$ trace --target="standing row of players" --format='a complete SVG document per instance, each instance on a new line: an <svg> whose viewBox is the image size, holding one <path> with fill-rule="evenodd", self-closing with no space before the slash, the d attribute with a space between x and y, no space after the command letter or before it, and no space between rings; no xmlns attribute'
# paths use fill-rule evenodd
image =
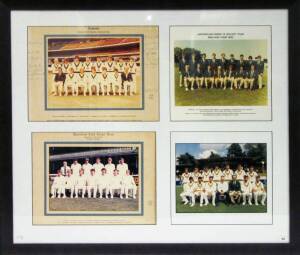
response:
<svg viewBox="0 0 300 255"><path fill-rule="evenodd" d="M89 163L89 159L85 158L85 163L81 165L76 159L71 166L71 167L67 165L67 161L63 162L63 166L57 170L57 175L54 179L51 188L51 197L54 198L66 198L66 193L68 190L70 194L70 198L76 197L77 199L80 192L83 199L87 193L87 198L97 198L99 192L99 198L105 197L113 199L116 193L122 200L124 195L126 199L129 197L129 191L132 190L132 198L136 198L137 187L133 177L130 173L128 166L124 161L124 158L121 158L117 166L112 162L112 158L108 158L107 163L105 166L101 163L101 159L98 157L93 165Z"/></svg>
<svg viewBox="0 0 300 255"><path fill-rule="evenodd" d="M221 58L217 59L214 52L211 59L206 59L206 53L202 54L199 60L196 59L196 54L192 53L190 61L188 61L183 53L179 61L179 85L180 87L184 86L187 92L189 89L194 90L195 84L198 89L204 87L209 88L223 88L224 90L227 88L234 89L242 89L240 88L254 90L257 86L260 90L263 86L264 61L262 61L261 56L257 56L255 61L251 55L246 61L243 54L240 55L240 59L237 61L232 53L229 59L227 59L225 53L221 53Z"/></svg>
<svg viewBox="0 0 300 255"><path fill-rule="evenodd" d="M223 172L218 166L213 171L209 171L207 167L203 170L195 169L191 174L187 168L181 176L181 180L183 191L180 195L185 205L189 203L191 207L195 205L195 201L198 196L200 199L200 206L202 207L205 201L204 205L208 205L210 198L213 206L216 206L216 198L218 202L225 202L226 204L230 202L233 204L240 203L242 198L243 200L242 204L245 205L248 199L248 204L252 205L253 197L255 205L258 205L259 201L263 205L265 205L265 201L267 196L265 188L253 166L251 166L248 172L243 171L243 166L239 165L236 171L231 170L228 164Z"/></svg>
<svg viewBox="0 0 300 255"><path fill-rule="evenodd" d="M95 95L110 95L111 93L114 95L118 94L131 95L136 92L137 88L136 81L136 77L138 70L137 64L133 58L125 62L122 58L116 59L109 57L109 59L97 57L96 61L92 61L90 57L86 57L84 62L80 61L80 57L76 56L73 62L69 62L69 59L64 59L61 63L57 57L49 69L52 76L52 85L51 94L59 96L65 95L65 96L69 95L69 89L71 89L72 95L79 96L79 88L83 89L83 95L86 96L87 94L92 95L94 90Z"/></svg>

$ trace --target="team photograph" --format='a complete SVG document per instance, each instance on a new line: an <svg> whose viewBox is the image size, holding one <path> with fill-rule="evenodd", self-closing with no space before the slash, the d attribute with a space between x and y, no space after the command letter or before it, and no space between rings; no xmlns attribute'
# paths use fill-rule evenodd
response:
<svg viewBox="0 0 300 255"><path fill-rule="evenodd" d="M174 76L175 106L264 106L268 104L268 91L269 87L268 72L268 65L269 61L268 57L267 40L225 40L220 39L216 40L174 40L174 53L173 57L174 63Z"/></svg>
<svg viewBox="0 0 300 255"><path fill-rule="evenodd" d="M46 81L47 104L48 108L92 109L137 108L141 107L142 103L143 80L141 75L143 71L142 52L142 37L136 36L100 36L88 37L79 35L73 38L68 36L64 37L47 36L47 83Z"/></svg>
<svg viewBox="0 0 300 255"><path fill-rule="evenodd" d="M176 213L267 213L267 208L267 143L219 143L215 144L211 143L176 143L176 167L175 171L176 179Z"/></svg>
<svg viewBox="0 0 300 255"><path fill-rule="evenodd" d="M94 147L49 147L49 156L48 193L47 198L49 205L49 211L81 211L116 212L139 211L139 206L140 188L139 147L135 146L120 146L116 147L107 145L108 146Z"/></svg>

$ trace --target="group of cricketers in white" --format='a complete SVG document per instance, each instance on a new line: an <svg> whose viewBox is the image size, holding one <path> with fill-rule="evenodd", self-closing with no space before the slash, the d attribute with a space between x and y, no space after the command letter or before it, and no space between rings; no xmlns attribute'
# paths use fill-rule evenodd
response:
<svg viewBox="0 0 300 255"><path fill-rule="evenodd" d="M98 96L101 95L119 95L130 96L137 93L137 86L136 77L139 70L136 60L132 58L124 60L123 58L103 57L96 57L95 61L92 61L91 57L86 57L85 61L81 61L79 56L75 56L74 60L70 62L68 58L60 60L57 58L54 59L49 71L50 79L52 82L51 94L58 96L67 96L71 94L73 96L78 96L80 91L82 91L83 96L90 95L90 96L94 94Z"/></svg>
<svg viewBox="0 0 300 255"><path fill-rule="evenodd" d="M76 159L70 167L65 160L62 167L57 172L57 174L54 178L51 188L51 198L66 198L66 191L70 191L70 198L78 198L79 194L83 199L87 193L87 198L97 198L99 192L99 198L113 199L116 194L123 200L124 196L128 200L130 191L133 199L136 199L137 187L133 177L128 168L128 164L124 162L124 158L119 159L119 164L115 165L112 161L112 157L109 157L106 165L103 165L100 158L97 158L94 164L90 164L88 158L85 159L85 163L81 165Z"/></svg>
<svg viewBox="0 0 300 255"><path fill-rule="evenodd" d="M267 196L266 191L258 173L255 171L252 165L247 173L239 163L236 171L231 170L228 163L223 171L217 166L212 170L205 167L203 171L196 168L191 173L187 167L181 176L181 180L183 191L180 195L185 205L190 204L191 208L195 205L195 201L198 196L200 199L200 206L207 206L210 199L213 206L216 206L216 201L235 204L240 204L242 198L242 206L247 204L252 205L253 199L255 205L265 205L265 201Z"/></svg>

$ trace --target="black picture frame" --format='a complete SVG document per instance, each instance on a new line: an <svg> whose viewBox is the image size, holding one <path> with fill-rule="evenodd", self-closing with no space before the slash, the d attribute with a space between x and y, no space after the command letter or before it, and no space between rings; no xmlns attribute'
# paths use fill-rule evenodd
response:
<svg viewBox="0 0 300 255"><path fill-rule="evenodd" d="M1 157L0 164L1 173L0 184L0 229L0 254L242 254L300 254L300 205L298 198L300 187L299 183L300 177L300 172L297 160L299 155L300 130L300 99L299 80L300 66L298 62L300 55L300 38L299 34L300 20L300 1L237 1L232 0L226 1L172 1L159 0L143 2L137 1L122 1L118 0L105 2L88 0L82 1L62 1L55 0L43 2L39 1L27 0L23 1L1 1L0 6L0 68L1 72L0 79L1 92L0 97L0 134L1 138L0 153ZM11 103L13 99L11 92L11 70L10 11L16 10L143 10L160 10L184 10L225 9L288 9L289 17L289 53L289 116L290 190L290 244L284 244L165 244L57 244L13 244L13 223L12 188L13 184L12 173L13 160L12 155L12 114Z"/></svg>

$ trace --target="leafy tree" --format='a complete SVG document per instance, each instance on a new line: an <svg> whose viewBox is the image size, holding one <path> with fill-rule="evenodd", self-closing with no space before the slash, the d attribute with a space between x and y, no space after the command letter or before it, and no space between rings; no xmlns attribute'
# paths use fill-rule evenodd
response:
<svg viewBox="0 0 300 255"><path fill-rule="evenodd" d="M247 143L244 148L245 148L245 152L247 156L247 157L251 157L253 160L253 161L261 163L259 162L263 161L266 162L267 156L266 144L261 143L257 144Z"/></svg>
<svg viewBox="0 0 300 255"><path fill-rule="evenodd" d="M179 47L175 47L174 49L174 53L175 63L178 63L182 56L183 53L187 62L190 61L192 53L196 54L195 55L196 60L199 60L201 56L201 51L193 48L186 48L182 49Z"/></svg>
<svg viewBox="0 0 300 255"><path fill-rule="evenodd" d="M211 150L211 155L208 157L211 159L221 158L221 156L219 154L215 153L212 151Z"/></svg>
<svg viewBox="0 0 300 255"><path fill-rule="evenodd" d="M175 63L178 63L180 58L181 58L183 50L181 48L177 47L175 47L174 50Z"/></svg>
<svg viewBox="0 0 300 255"><path fill-rule="evenodd" d="M227 152L227 156L228 158L239 157L243 157L246 155L243 152L241 147L240 144L236 143L233 143L228 147Z"/></svg>
<svg viewBox="0 0 300 255"><path fill-rule="evenodd" d="M177 157L178 163L180 165L185 165L194 166L196 165L196 161L194 157L195 156L190 155L192 154L186 153L184 154L183 154Z"/></svg>

